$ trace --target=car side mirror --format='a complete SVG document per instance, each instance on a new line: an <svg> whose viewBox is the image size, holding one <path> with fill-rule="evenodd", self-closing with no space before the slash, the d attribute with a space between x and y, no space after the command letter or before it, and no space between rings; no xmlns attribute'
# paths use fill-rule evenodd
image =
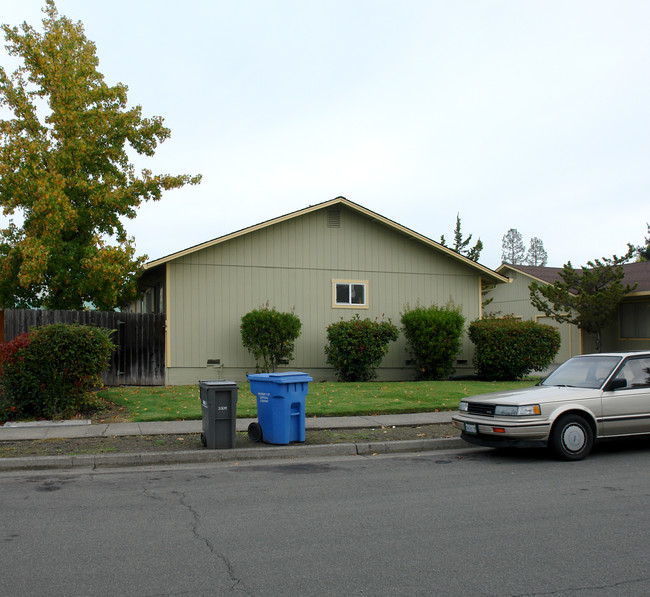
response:
<svg viewBox="0 0 650 597"><path fill-rule="evenodd" d="M627 382L625 378L618 378L611 381L606 388L607 391L613 391L627 387Z"/></svg>

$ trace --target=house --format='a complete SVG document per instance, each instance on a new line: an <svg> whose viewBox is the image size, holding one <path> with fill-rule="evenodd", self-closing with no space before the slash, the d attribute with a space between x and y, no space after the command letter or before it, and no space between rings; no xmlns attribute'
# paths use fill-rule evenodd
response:
<svg viewBox="0 0 650 597"><path fill-rule="evenodd" d="M618 309L617 315L611 326L604 330L602 340L604 350L645 350L650 349L650 262L646 261L626 264L623 266L625 275L622 283L632 285L636 284L636 288L624 298ZM585 344L591 353L593 347L593 340Z"/></svg>
<svg viewBox="0 0 650 597"><path fill-rule="evenodd" d="M488 308L490 312L503 315L510 314L525 320L531 320L557 327L561 334L562 342L559 352L555 360L559 364L574 355L595 352L594 338L590 335L581 332L576 326L566 323L558 323L553 317L549 317L535 309L530 301L529 285L534 281L543 284L551 284L560 279L562 268L518 265L512 265L503 263L496 271L509 279L509 283L498 285L488 294L493 299ZM625 297L610 325L602 333L602 351L637 350L650 348L650 261L624 264L624 284L637 284L636 288Z"/></svg>
<svg viewBox="0 0 650 597"><path fill-rule="evenodd" d="M399 327L401 313L407 305L444 305L451 299L460 306L468 324L481 315L481 289L484 282L500 284L507 281L505 277L399 224L342 197L339 197L206 242L147 263L141 281L144 297L136 310L165 312L166 318L165 378L168 385L195 383L199 379L223 378L235 381L245 380L246 373L255 371L255 358L241 345L240 324L243 314L267 304L281 311L294 311L303 324L301 335L296 343L293 360L284 368L308 372L316 380L335 380L335 372L327 365L324 351L327 325L358 314L362 318L389 318ZM379 380L411 380L415 375L408 361L404 337L400 336L382 362L378 375ZM465 336L457 365L458 374L471 372L473 345Z"/></svg>

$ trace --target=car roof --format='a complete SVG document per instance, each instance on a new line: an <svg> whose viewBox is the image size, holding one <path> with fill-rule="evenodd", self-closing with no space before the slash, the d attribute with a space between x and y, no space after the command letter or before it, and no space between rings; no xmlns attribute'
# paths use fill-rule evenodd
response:
<svg viewBox="0 0 650 597"><path fill-rule="evenodd" d="M572 358L593 357L591 356L617 357L624 358L629 356L650 355L650 351L644 350L638 350L636 351L607 352L605 353L592 353L581 355L577 355Z"/></svg>

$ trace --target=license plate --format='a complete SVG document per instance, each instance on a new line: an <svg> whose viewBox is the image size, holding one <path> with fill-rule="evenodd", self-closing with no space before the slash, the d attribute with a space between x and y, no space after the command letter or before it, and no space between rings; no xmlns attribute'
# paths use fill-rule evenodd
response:
<svg viewBox="0 0 650 597"><path fill-rule="evenodd" d="M465 432L468 433L472 434L476 434L478 433L477 424L475 424L465 423Z"/></svg>

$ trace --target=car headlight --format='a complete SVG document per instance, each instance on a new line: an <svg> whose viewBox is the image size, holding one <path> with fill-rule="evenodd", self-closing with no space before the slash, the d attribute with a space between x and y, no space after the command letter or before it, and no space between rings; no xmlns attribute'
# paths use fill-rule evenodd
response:
<svg viewBox="0 0 650 597"><path fill-rule="evenodd" d="M462 412L467 412L468 410L468 403L466 402L461 401L459 404L459 411Z"/></svg>
<svg viewBox="0 0 650 597"><path fill-rule="evenodd" d="M511 416L523 416L540 415L541 413L540 405L509 406L502 405L495 405L494 415Z"/></svg>

